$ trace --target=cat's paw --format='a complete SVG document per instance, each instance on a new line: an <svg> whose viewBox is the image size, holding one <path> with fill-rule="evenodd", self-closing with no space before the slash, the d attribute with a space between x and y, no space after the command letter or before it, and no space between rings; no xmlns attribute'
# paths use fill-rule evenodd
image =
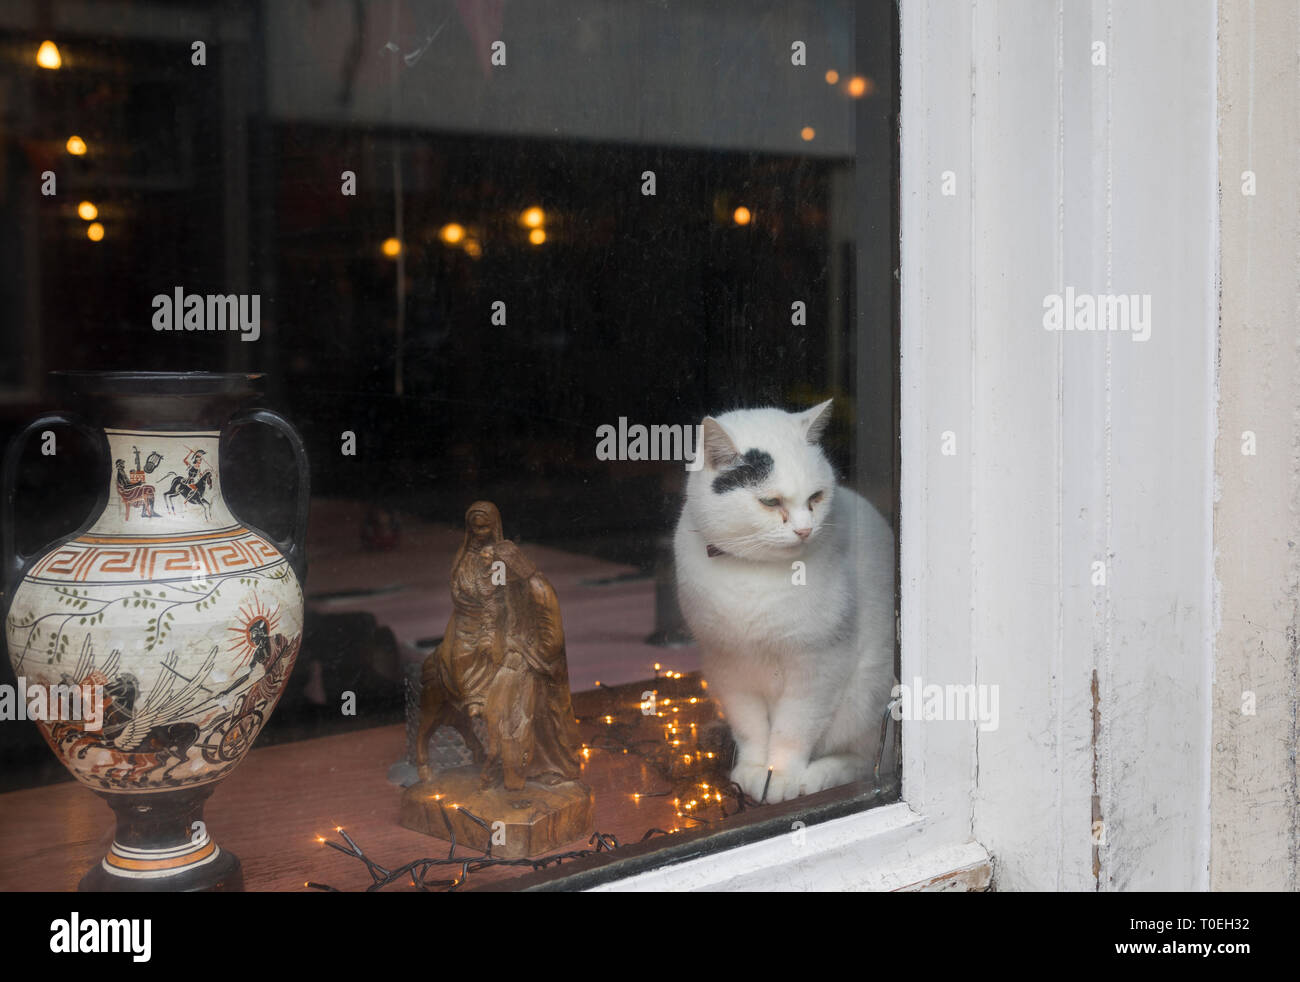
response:
<svg viewBox="0 0 1300 982"><path fill-rule="evenodd" d="M801 791L804 768L770 768L766 765L758 764L741 764L732 771L732 779L740 786L747 796L757 802L776 803L791 799L805 792Z"/></svg>
<svg viewBox="0 0 1300 982"><path fill-rule="evenodd" d="M765 801L770 804L786 801L807 793L804 789L806 769L801 768L785 769L777 768L773 770ZM760 793L754 797L761 799L761 787Z"/></svg>
<svg viewBox="0 0 1300 982"><path fill-rule="evenodd" d="M860 758L847 755L837 755L818 759L809 764L802 776L802 793L809 794L861 780L865 777L865 762Z"/></svg>
<svg viewBox="0 0 1300 982"><path fill-rule="evenodd" d="M773 768L769 779L769 769L762 765L740 765L733 773L733 778L752 799L771 804L785 801L863 779L864 762L859 758L847 755L824 757L802 767Z"/></svg>
<svg viewBox="0 0 1300 982"><path fill-rule="evenodd" d="M731 780L735 782L747 796L756 801L761 800L768 775L768 767L763 764L739 764L731 771Z"/></svg>

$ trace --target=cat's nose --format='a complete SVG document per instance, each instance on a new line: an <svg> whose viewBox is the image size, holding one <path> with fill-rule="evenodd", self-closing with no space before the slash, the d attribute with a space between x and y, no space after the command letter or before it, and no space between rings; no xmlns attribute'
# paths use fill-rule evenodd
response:
<svg viewBox="0 0 1300 982"><path fill-rule="evenodd" d="M793 530L801 539L806 540L811 533L812 529L810 526L805 528L794 528Z"/></svg>

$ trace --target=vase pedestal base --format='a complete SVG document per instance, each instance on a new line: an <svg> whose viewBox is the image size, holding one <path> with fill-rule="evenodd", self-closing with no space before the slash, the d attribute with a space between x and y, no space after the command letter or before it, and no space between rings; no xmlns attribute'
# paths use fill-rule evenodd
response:
<svg viewBox="0 0 1300 982"><path fill-rule="evenodd" d="M177 873L155 878L133 878L108 872L101 861L84 875L78 886L79 892L242 892L244 888L241 861L231 852L218 848L216 858L206 864L185 869Z"/></svg>
<svg viewBox="0 0 1300 982"><path fill-rule="evenodd" d="M530 779L522 790L512 791L502 787L480 788L481 770L476 765L444 770L436 774L433 781L414 784L402 793L400 825L450 842L453 833L458 844L505 859L531 858L556 851L559 847L592 834L594 798L590 789L579 780L547 785Z"/></svg>
<svg viewBox="0 0 1300 982"><path fill-rule="evenodd" d="M109 802L118 819L114 840L107 855L86 873L78 885L82 892L160 892L239 891L243 889L241 861L232 853L219 847L212 839L202 818L204 804L215 788L215 783L187 789L145 793L97 792Z"/></svg>

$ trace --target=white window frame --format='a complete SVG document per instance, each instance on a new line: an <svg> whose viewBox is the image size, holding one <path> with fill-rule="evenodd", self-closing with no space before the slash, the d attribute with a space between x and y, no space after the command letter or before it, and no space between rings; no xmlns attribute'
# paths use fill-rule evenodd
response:
<svg viewBox="0 0 1300 982"><path fill-rule="evenodd" d="M1214 639L1213 502L1217 288L1216 4L1212 1L904 0L901 4L901 621L902 681L998 684L1001 727L988 733L962 722L904 722L902 801L602 886L606 890L749 889L893 889L983 885L991 860L997 889L1204 889L1208 886L1211 702ZM1068 286L1093 292L1152 295L1152 338L1050 333L1042 327L1042 297ZM1090 580L1095 561L1105 562L1107 586ZM958 453L943 456L940 441L951 431ZM942 194L943 172L952 171L957 194ZM1107 65L1093 64L1097 42L1105 44Z"/></svg>

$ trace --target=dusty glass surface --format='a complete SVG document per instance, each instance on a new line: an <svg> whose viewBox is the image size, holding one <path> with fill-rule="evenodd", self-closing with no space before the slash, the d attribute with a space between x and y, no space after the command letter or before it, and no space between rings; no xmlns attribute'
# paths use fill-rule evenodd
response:
<svg viewBox="0 0 1300 982"><path fill-rule="evenodd" d="M624 844L652 828L733 832L718 847L789 824L801 802L775 807L766 826L724 793L730 744L675 597L672 541L688 473L682 460L636 459L635 426L694 428L706 414L765 405L798 412L834 399L823 446L838 476L897 524L897 25L892 5L839 2L347 2L343 0L147 5L103 1L77 6L8 5L0 14L0 436L60 401L50 370L265 372L264 397L302 432L311 462L312 512L303 650L259 747L402 724L410 714L410 681L447 626L449 572L470 502L486 498L499 506L505 529L555 585L565 617L568 666L590 784L617 807L597 819ZM27 446L18 472L19 546L29 553L79 525L98 493L88 446L73 433L55 460ZM222 473L233 503L279 534L292 519L293 460L274 433L246 433ZM0 722L0 791L68 778L29 721ZM821 816L897 797L889 780L816 800ZM228 329L216 331L208 296L235 297ZM663 770L687 737L686 769ZM56 41L58 66L38 54L47 38ZM203 315L186 322L186 298L198 296Z"/></svg>

